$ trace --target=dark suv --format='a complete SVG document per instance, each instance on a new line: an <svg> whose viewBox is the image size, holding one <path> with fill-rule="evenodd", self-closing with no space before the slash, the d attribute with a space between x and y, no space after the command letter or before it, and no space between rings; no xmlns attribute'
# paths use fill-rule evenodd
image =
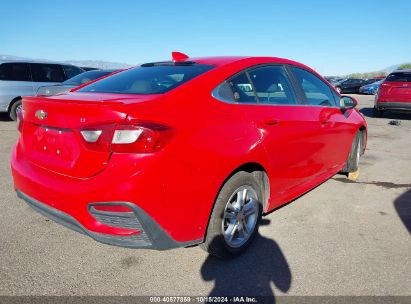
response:
<svg viewBox="0 0 411 304"><path fill-rule="evenodd" d="M363 79L349 78L339 82L334 85L336 89L339 93L359 93L359 91L360 87L364 85L364 81Z"/></svg>
<svg viewBox="0 0 411 304"><path fill-rule="evenodd" d="M18 112L22 110L21 101L22 96L35 96L39 87L52 84L58 84L85 71L80 68L72 65L49 62L21 61L0 61L0 112L8 112L11 119L16 120Z"/></svg>

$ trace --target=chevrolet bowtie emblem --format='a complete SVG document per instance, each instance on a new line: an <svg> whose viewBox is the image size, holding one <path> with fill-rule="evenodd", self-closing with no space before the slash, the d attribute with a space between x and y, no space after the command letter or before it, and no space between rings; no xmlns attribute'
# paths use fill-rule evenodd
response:
<svg viewBox="0 0 411 304"><path fill-rule="evenodd" d="M48 115L48 113L42 110L37 110L35 113L36 118L40 119L41 120L45 119Z"/></svg>

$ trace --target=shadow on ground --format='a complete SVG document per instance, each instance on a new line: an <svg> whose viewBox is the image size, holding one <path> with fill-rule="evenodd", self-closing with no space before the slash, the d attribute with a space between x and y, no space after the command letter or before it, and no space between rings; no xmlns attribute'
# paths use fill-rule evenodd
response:
<svg viewBox="0 0 411 304"><path fill-rule="evenodd" d="M388 119L403 120L411 120L411 111L410 113L396 112L391 112L387 111L389 112L385 112L382 118ZM366 107L359 110L363 115L367 117L374 118L373 109L373 108L369 107L371 108Z"/></svg>
<svg viewBox="0 0 411 304"><path fill-rule="evenodd" d="M411 189L410 189L400 196L394 201L394 206L400 218L410 234L411 234Z"/></svg>
<svg viewBox="0 0 411 304"><path fill-rule="evenodd" d="M277 243L274 241L257 234L256 238L246 252L240 256L231 260L221 260L209 255L202 266L201 271L202 278L206 281L214 281L215 285L209 296L266 296L264 302L275 303L274 293L272 287L272 282L281 292L286 292L291 288L292 275L286 259ZM264 218L259 225L267 225L270 221Z"/></svg>

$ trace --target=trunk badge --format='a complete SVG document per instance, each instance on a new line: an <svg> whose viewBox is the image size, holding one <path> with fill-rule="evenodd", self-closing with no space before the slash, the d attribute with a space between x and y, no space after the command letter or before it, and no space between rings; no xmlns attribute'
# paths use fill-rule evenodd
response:
<svg viewBox="0 0 411 304"><path fill-rule="evenodd" d="M35 117L41 120L45 119L48 115L48 113L42 110L37 110L35 113Z"/></svg>

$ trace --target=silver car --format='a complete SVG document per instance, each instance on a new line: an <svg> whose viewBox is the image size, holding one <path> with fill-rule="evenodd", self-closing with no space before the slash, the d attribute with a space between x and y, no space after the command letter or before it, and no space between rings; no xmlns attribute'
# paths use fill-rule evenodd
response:
<svg viewBox="0 0 411 304"><path fill-rule="evenodd" d="M17 118L17 114L22 108L22 104L21 102L22 96L35 96L38 88L45 85L58 84L85 71L80 68L72 65L51 62L29 61L0 61L0 112L8 112L11 119L16 120Z"/></svg>

